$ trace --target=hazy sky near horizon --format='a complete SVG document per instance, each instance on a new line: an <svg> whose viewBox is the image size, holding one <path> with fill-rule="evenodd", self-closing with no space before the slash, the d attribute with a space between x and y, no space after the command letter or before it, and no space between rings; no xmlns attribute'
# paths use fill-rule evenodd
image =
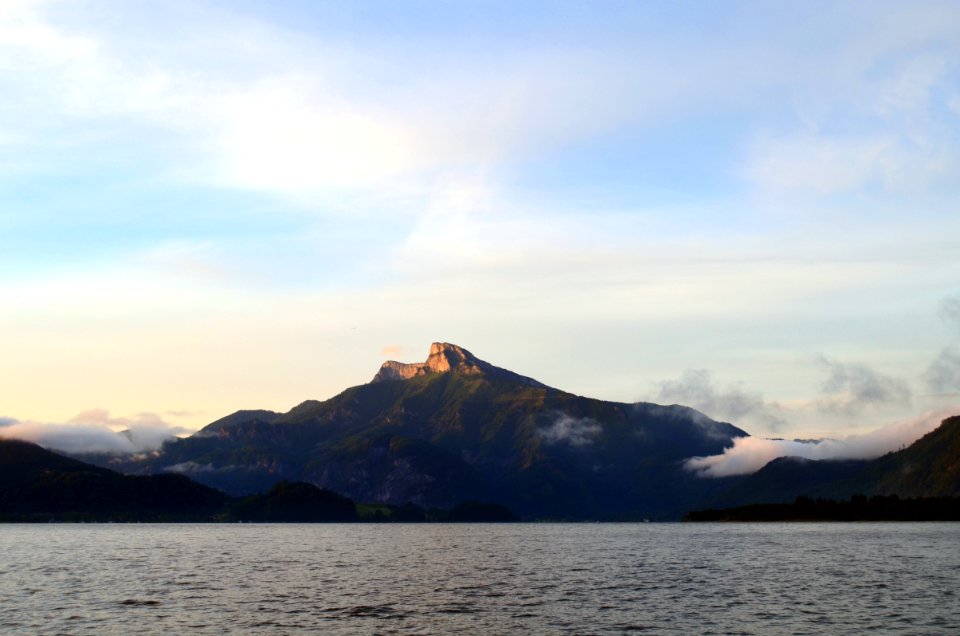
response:
<svg viewBox="0 0 960 636"><path fill-rule="evenodd" d="M70 425L92 412L99 426L143 422L191 430L240 408L288 409L305 399L323 399L371 378L383 360L423 361L431 341L457 342L485 360L578 394L613 400L684 403L759 435L794 437L848 436L960 401L960 4L953 2L483 2L1 1L0 12L0 421Z"/></svg>

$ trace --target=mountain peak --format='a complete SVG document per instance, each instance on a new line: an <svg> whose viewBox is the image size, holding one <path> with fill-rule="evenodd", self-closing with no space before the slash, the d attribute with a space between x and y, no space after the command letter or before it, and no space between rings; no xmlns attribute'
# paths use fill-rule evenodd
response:
<svg viewBox="0 0 960 636"><path fill-rule="evenodd" d="M424 364L434 372L441 373L457 369L469 373L479 372L486 363L479 360L468 351L457 345L449 343L433 342L431 346L427 360Z"/></svg>
<svg viewBox="0 0 960 636"><path fill-rule="evenodd" d="M408 379L413 377L438 373L454 372L470 375L480 374L491 366L477 358L468 351L457 345L443 342L435 342L431 344L427 361L418 363L405 363L394 361L385 361L371 382L375 382Z"/></svg>
<svg viewBox="0 0 960 636"><path fill-rule="evenodd" d="M499 368L479 359L467 350L457 345L445 342L433 342L430 347L427 361L417 363L405 363L392 361L385 361L371 382L402 380L420 376L451 372L464 375L508 376L531 386L545 386L538 382Z"/></svg>

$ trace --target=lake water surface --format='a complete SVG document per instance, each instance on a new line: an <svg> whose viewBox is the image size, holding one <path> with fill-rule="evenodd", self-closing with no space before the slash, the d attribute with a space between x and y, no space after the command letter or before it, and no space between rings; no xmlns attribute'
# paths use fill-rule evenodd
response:
<svg viewBox="0 0 960 636"><path fill-rule="evenodd" d="M865 633L960 634L960 524L883 524L520 524L498 525L0 525L0 633L341 633L345 634L532 633L818 634Z"/></svg>

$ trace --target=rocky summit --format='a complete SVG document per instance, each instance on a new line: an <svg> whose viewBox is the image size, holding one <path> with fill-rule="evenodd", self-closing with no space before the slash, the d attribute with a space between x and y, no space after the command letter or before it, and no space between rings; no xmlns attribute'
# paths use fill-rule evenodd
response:
<svg viewBox="0 0 960 636"><path fill-rule="evenodd" d="M371 382L373 383L388 381L404 380L419 376L452 372L464 375L479 375L484 374L501 375L509 375L531 386L545 386L535 380L521 376L481 360L465 349L455 344L435 342L430 347L428 358L425 362L413 363L405 363L394 361L385 361Z"/></svg>

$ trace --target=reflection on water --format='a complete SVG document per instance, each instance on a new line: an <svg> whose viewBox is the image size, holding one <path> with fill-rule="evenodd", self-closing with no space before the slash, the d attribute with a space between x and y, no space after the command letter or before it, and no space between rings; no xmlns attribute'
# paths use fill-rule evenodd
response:
<svg viewBox="0 0 960 636"><path fill-rule="evenodd" d="M202 633L247 632L290 633L312 630L324 633L600 633L604 632L794 634L862 632L953 634L960 626L960 524L766 524L256 525L0 525L0 631L31 633Z"/></svg>

